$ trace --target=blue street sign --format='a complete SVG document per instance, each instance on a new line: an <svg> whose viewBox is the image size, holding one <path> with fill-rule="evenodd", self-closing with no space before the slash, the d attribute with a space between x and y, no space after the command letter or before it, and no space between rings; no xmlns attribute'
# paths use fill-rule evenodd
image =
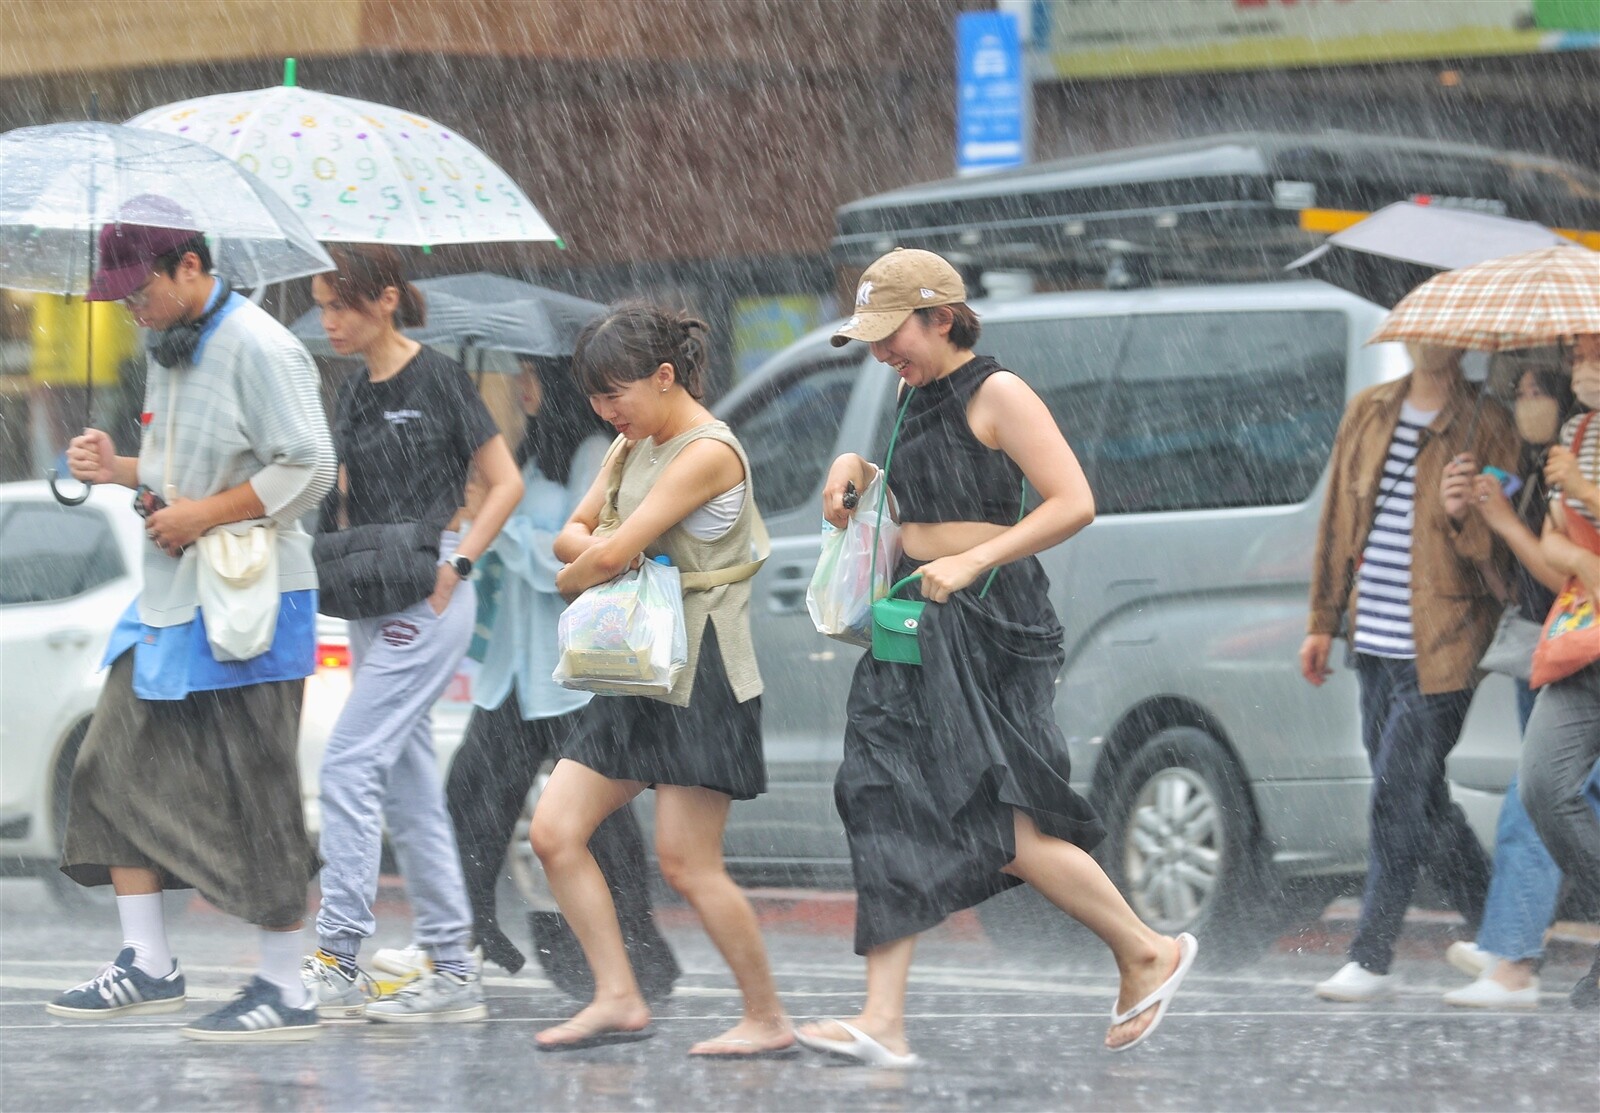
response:
<svg viewBox="0 0 1600 1113"><path fill-rule="evenodd" d="M1027 160L1026 79L1018 21L1013 12L965 12L957 15L957 174L973 174L1021 165Z"/></svg>

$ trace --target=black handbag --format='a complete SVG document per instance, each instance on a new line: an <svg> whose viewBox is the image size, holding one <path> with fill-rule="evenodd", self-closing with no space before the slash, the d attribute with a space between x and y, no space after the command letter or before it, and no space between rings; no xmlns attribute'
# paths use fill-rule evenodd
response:
<svg viewBox="0 0 1600 1113"><path fill-rule="evenodd" d="M370 618L397 613L430 596L436 586L440 553L440 535L449 517L439 522L437 513L422 521L379 523L339 529L337 511L345 495L336 490L324 505L318 532L313 539L313 557L318 577L318 611L342 619Z"/></svg>

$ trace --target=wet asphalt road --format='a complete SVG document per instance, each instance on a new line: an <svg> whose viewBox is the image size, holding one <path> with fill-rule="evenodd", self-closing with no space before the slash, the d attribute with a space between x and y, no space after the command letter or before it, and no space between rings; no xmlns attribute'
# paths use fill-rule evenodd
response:
<svg viewBox="0 0 1600 1113"><path fill-rule="evenodd" d="M1116 980L1103 950L1071 958L1029 958L988 941L970 918L931 934L921 947L909 1005L911 1036L927 1065L906 1073L837 1065L813 1056L778 1062L704 1063L685 1059L687 1046L732 1024L739 1000L717 956L681 908L662 917L686 971L672 999L657 1012L657 1038L645 1043L555 1056L533 1051L531 1032L570 1013L574 1005L529 968L516 977L489 976L490 1022L475 1025L394 1028L375 1024L328 1025L312 1043L273 1046L197 1045L177 1036L182 1023L231 995L250 970L253 933L196 902L175 918L170 935L189 977L190 1007L182 1014L88 1024L52 1019L39 1002L95 972L119 942L110 911L64 916L35 881L0 882L0 1108L7 1110L840 1110L1059 1109L1600 1110L1600 1014L1573 1012L1564 998L1587 956L1566 947L1546 973L1544 1006L1533 1014L1467 1012L1442 1005L1439 994L1464 982L1440 957L1450 931L1424 924L1396 967L1405 985L1398 999L1371 1006L1329 1005L1312 1000L1308 987L1342 962L1337 927L1281 940L1272 953L1242 971L1194 973L1156 1038L1126 1055L1100 1050ZM847 1014L859 1004L861 967L850 951L845 917L764 916L780 986L796 1017ZM388 907L378 945L405 943L404 906Z"/></svg>

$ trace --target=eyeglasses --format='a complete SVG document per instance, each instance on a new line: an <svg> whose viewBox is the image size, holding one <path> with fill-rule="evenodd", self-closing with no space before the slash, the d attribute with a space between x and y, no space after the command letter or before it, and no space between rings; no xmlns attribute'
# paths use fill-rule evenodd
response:
<svg viewBox="0 0 1600 1113"><path fill-rule="evenodd" d="M149 278L137 288L127 294L121 299L126 306L133 307L140 307L146 305L150 298L150 288L157 276L153 271Z"/></svg>

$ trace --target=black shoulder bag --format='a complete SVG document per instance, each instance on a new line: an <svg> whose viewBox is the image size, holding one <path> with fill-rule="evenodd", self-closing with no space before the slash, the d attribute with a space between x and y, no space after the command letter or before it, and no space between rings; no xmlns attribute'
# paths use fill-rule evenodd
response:
<svg viewBox="0 0 1600 1113"><path fill-rule="evenodd" d="M336 487L323 504L318 531L313 540L313 555L319 582L319 612L348 620L395 614L432 595L437 581L441 533L454 513L454 506L445 511L437 507L420 521L380 523L344 528L338 526L346 495Z"/></svg>

